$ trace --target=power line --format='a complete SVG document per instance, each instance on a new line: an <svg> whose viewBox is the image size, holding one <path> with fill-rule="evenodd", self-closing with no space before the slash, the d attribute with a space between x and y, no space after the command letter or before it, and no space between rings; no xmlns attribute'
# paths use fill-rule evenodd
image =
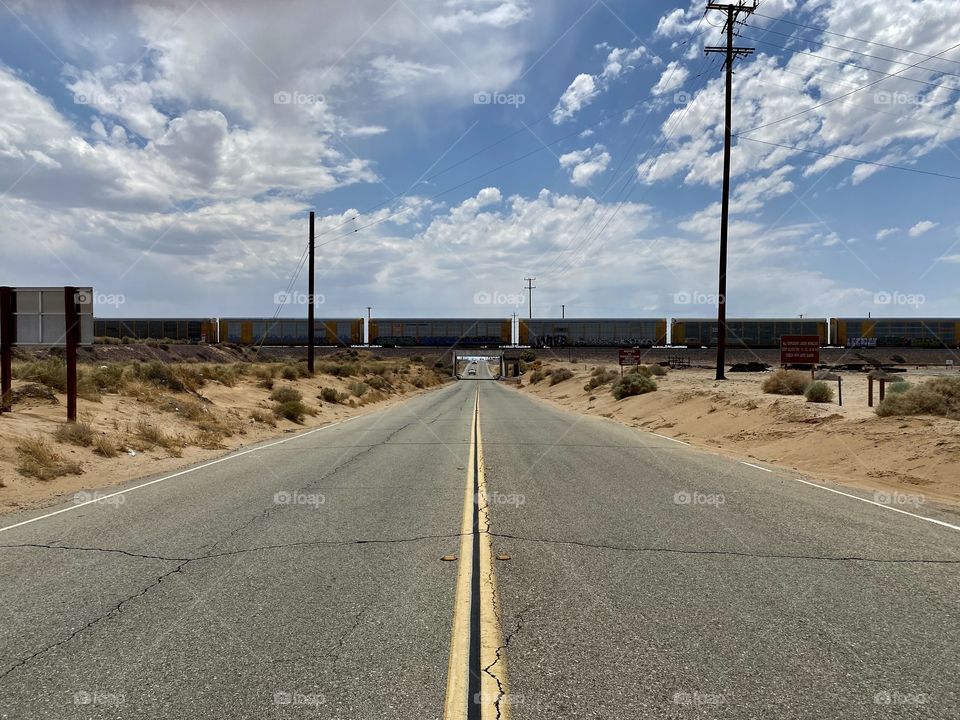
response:
<svg viewBox="0 0 960 720"><path fill-rule="evenodd" d="M823 60L836 64L854 67L889 77L897 77L901 79L938 88L954 91L959 91L960 87L944 85L900 75L896 73L888 73L884 71L855 63L836 59L801 50L796 50L785 46L760 39L751 38L746 36L740 36L744 39L778 48L794 54L804 55ZM917 67L918 64L909 65L901 72ZM935 72L941 72L927 68L919 68ZM944 74L955 75L952 73L940 73ZM905 65L907 63L895 63Z"/></svg>
<svg viewBox="0 0 960 720"><path fill-rule="evenodd" d="M960 60L947 59L913 50L887 44L876 41L843 34L828 30L824 28L800 23L782 18L778 18L765 15L756 11L755 15L777 22L782 22L797 26L840 37L846 39L874 45L885 48L922 56L928 59L937 59L946 62L960 64Z"/></svg>
<svg viewBox="0 0 960 720"><path fill-rule="evenodd" d="M855 158L799 147L745 137L739 134L733 135L741 140L789 149L847 161L893 169L949 179L960 180L960 176L958 176L932 171L927 171L894 164L866 160Z"/></svg>
<svg viewBox="0 0 960 720"><path fill-rule="evenodd" d="M796 40L813 43L823 47L837 50L897 65L910 65L907 63L854 50L849 48L833 45L811 38L797 36L792 34L779 32L768 27L762 27L758 25L746 24L746 26L755 29ZM948 75L960 78L960 74L933 68L919 68L943 75ZM756 40L754 42L763 42L766 44L774 45L768 41ZM812 55L816 58L822 56Z"/></svg>
<svg viewBox="0 0 960 720"><path fill-rule="evenodd" d="M883 77L872 82L837 96L830 98L811 107L793 114L768 122L745 131L741 131L740 135L753 132L779 123L793 119L813 110L818 109L868 88L876 85L887 78ZM942 51L937 55L941 55L960 47L960 42ZM890 77L898 76L903 72L910 68L909 67L890 75ZM911 67L915 67L926 60L922 60Z"/></svg>

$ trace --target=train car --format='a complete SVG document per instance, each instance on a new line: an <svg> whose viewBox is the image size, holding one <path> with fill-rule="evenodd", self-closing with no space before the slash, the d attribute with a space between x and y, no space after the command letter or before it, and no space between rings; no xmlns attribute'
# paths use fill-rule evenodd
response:
<svg viewBox="0 0 960 720"><path fill-rule="evenodd" d="M124 340L151 340L181 343L218 343L218 326L215 318L98 318L94 317L94 337Z"/></svg>
<svg viewBox="0 0 960 720"><path fill-rule="evenodd" d="M960 348L960 318L830 318L831 344L842 347L903 347Z"/></svg>
<svg viewBox="0 0 960 720"><path fill-rule="evenodd" d="M823 346L828 342L828 320L819 318L751 319L733 318L726 320L727 328L727 347L737 347L758 349L767 348L778 348L782 335L818 335ZM674 318L671 327L671 345L691 347L716 347L718 336L716 319L700 319Z"/></svg>
<svg viewBox="0 0 960 720"><path fill-rule="evenodd" d="M498 347L511 344L511 321L496 319L407 319L378 318L369 320L369 344L385 347L481 347Z"/></svg>
<svg viewBox="0 0 960 720"><path fill-rule="evenodd" d="M637 319L519 319L519 344L538 348L553 347L649 347L666 344L667 326L667 318L641 318Z"/></svg>
<svg viewBox="0 0 960 720"><path fill-rule="evenodd" d="M219 336L221 342L243 345L290 346L304 346L308 344L308 320L300 318L221 318L219 322ZM355 318L343 318L339 319L314 319L314 342L318 345L349 347L363 343L363 320Z"/></svg>

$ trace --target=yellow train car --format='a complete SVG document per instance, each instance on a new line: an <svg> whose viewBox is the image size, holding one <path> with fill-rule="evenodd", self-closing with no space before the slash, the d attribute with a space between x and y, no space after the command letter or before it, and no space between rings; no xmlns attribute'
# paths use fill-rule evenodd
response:
<svg viewBox="0 0 960 720"><path fill-rule="evenodd" d="M221 318L219 322L219 334L220 342L244 345L295 346L304 346L308 344L308 323L306 319L275 318ZM363 344L363 320L355 318L342 318L340 319L318 319L314 321L314 342L318 345L324 345L346 347Z"/></svg>

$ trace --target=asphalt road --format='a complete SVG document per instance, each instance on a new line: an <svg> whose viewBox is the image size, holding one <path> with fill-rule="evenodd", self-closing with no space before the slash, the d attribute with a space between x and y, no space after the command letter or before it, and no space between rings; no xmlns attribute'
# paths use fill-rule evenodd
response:
<svg viewBox="0 0 960 720"><path fill-rule="evenodd" d="M150 485L129 482L124 493L83 507L70 504L0 519L0 718L338 718L418 720L443 717L458 565L441 557L460 554L472 423L477 397L493 550L502 557L494 566L510 693L501 705L516 718L960 718L960 531L800 483L792 473L771 473L607 421L564 413L493 381L482 362L477 375L373 414L276 442Z"/></svg>

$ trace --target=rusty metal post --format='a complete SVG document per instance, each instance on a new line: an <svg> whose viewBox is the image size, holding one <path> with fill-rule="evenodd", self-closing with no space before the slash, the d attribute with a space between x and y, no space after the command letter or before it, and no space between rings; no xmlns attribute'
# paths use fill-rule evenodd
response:
<svg viewBox="0 0 960 720"><path fill-rule="evenodd" d="M838 375L837 382L838 380L838 403L841 408L843 404L842 399L842 377Z"/></svg>
<svg viewBox="0 0 960 720"><path fill-rule="evenodd" d="M77 288L68 285L64 289L65 319L66 359L67 379L67 421L76 423L77 417L77 352L80 339L80 323L77 308Z"/></svg>
<svg viewBox="0 0 960 720"><path fill-rule="evenodd" d="M884 400L885 394L885 380L880 378L879 383L879 398L881 402Z"/></svg>
<svg viewBox="0 0 960 720"><path fill-rule="evenodd" d="M873 394L874 396L873 386L874 380L872 376L868 376L868 407L873 407Z"/></svg>
<svg viewBox="0 0 960 720"><path fill-rule="evenodd" d="M0 412L11 411L10 399L9 395L12 387L12 349L15 339L15 331L13 301L13 291L11 287L5 286L0 288Z"/></svg>

